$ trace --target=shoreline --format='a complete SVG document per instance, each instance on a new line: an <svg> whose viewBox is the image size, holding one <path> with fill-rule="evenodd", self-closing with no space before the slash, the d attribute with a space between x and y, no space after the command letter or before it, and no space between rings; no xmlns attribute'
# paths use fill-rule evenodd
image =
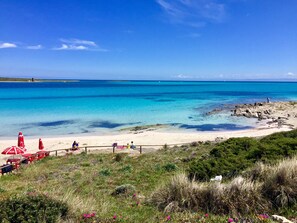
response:
<svg viewBox="0 0 297 223"><path fill-rule="evenodd" d="M186 132L154 131L146 131L137 134L129 132L106 135L72 135L51 137L51 136L42 138L45 150L49 151L70 148L74 140L78 141L80 147L89 146L110 146L110 150L112 148L112 144L116 142L120 145L126 145L132 141L134 142L134 145L149 145L143 148L145 149L152 149L154 150L159 149L166 144L184 144L201 141L219 141L234 137L262 137L277 132L293 130L287 126L279 127L270 127L267 125L245 130L229 131L222 131ZM25 144L27 149L27 153L34 153L38 151L38 141L39 137L25 137ZM0 146L1 150L13 145L17 145L17 136L13 139L0 139ZM5 163L5 161L9 156L0 154L0 164ZM95 151L105 150L107 149L96 149ZM148 146L151 145L161 145L157 146Z"/></svg>
<svg viewBox="0 0 297 223"><path fill-rule="evenodd" d="M258 118L259 122L257 127L248 129L238 130L201 131L193 130L177 130L165 124L161 124L138 126L127 128L112 132L102 132L78 134L58 135L50 135L42 138L45 150L49 151L70 148L74 140L78 142L80 147L95 146L110 146L114 143L118 143L118 145L126 145L132 141L134 142L134 145L161 145L159 146L151 146L153 150L159 149L166 144L184 144L201 141L220 141L235 137L262 137L276 132L285 131L289 131L297 127L297 102L274 102L272 103L260 103L239 105L234 105L235 109L230 111L230 115L237 116L242 116L253 119ZM27 153L34 153L38 151L38 142L39 136L30 136L26 137L26 133L24 132ZM17 145L17 134L16 136L0 137L0 147L1 151L10 146ZM0 165L8 156L0 154ZM219 113L224 110L215 109L208 113ZM95 149L97 151L107 149Z"/></svg>

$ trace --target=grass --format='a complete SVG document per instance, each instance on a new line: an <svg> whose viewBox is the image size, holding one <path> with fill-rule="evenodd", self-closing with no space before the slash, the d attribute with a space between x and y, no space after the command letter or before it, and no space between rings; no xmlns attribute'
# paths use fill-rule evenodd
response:
<svg viewBox="0 0 297 223"><path fill-rule="evenodd" d="M259 171L255 169L250 169L243 174L247 180L243 187L238 178L229 185L219 189L229 190L230 197L225 203L231 203L234 198L235 191L246 188L250 197L243 196L239 199L249 199L253 205L248 207L244 204L239 207L243 210L250 209L239 216L237 211L230 208L223 211L206 208L198 208L204 203L193 205L195 200L182 199L188 197L187 192L197 184L188 180L182 174L188 170L191 163L201 158L206 159L211 156L211 151L219 144L208 143L194 143L180 147L166 147L156 152L136 156L105 154L85 154L57 157L50 157L20 169L17 173L1 177L0 188L0 201L16 195L22 195L28 192L41 193L60 201L65 202L69 207L72 214L66 222L83 222L82 218L83 214L96 212L96 222L165 222L170 215L170 222L227 222L229 217L248 218L254 222L261 222L258 217L259 212L252 213L253 206L257 207L260 198L256 197L261 179L265 179L264 171ZM178 197L157 203L151 200L158 192L161 185L167 185L172 178L177 179L183 176L180 183L183 187L179 192L183 205L174 203L164 213L164 208L168 206L168 201L180 201ZM114 196L116 189L124 185L129 185L129 188L133 188L133 194L129 192L124 196ZM295 213L295 207L285 205L279 212L289 216ZM176 209L184 209L184 212L176 212ZM203 202L209 202L206 196ZM176 192L182 187L176 187ZM233 206L241 205L235 202ZM185 208L194 206L197 208ZM294 193L289 196L295 197ZM227 205L224 203L224 210ZM263 208L258 210L267 210Z"/></svg>
<svg viewBox="0 0 297 223"><path fill-rule="evenodd" d="M151 195L150 202L163 210L167 211L173 208L176 210L186 210L210 212L217 214L230 214L234 216L242 216L255 213L267 213L277 211L282 208L294 208L297 204L297 157L285 160L275 165L261 165L260 169L258 165L245 173L245 178L239 176L226 183L221 184L212 182L198 182L193 180L189 180L185 174L176 175L167 183L163 185Z"/></svg>
<svg viewBox="0 0 297 223"><path fill-rule="evenodd" d="M133 157L125 155L101 154L83 154L59 157L50 157L34 164L23 168L15 174L2 176L1 179L1 190L6 191L0 194L0 200L16 194L24 194L30 191L47 194L47 195L65 202L69 205L73 212L80 216L84 213L94 211L103 219L110 219L115 213L120 216L127 217L134 220L132 221L155 222L158 218L157 222L162 221L165 217L163 212L158 211L156 207L150 205L146 205L144 201L152 192L161 181L168 180L179 171L184 171L188 163L181 161L194 152L199 156L209 151L207 146L198 147L168 148L156 152ZM135 206L135 200L130 197L116 197L111 194L119 185L130 184L135 187L137 196L141 201L139 205Z"/></svg>

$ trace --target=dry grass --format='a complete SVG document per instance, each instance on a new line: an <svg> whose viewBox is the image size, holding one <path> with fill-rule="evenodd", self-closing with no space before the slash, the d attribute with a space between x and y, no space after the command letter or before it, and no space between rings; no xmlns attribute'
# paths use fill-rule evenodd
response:
<svg viewBox="0 0 297 223"><path fill-rule="evenodd" d="M285 160L273 166L258 164L252 169L245 173L245 178L241 177L234 178L231 182L223 184L217 183L205 183L190 181L185 174L174 176L170 182L162 186L151 195L149 202L155 205L166 212L174 211L187 210L210 212L217 214L230 214L238 216L255 213L263 213L275 208L289 207L297 204L297 157Z"/></svg>
<svg viewBox="0 0 297 223"><path fill-rule="evenodd" d="M281 207L291 207L297 203L297 157L289 160L284 161L273 167L271 167L270 174L264 182L262 189L262 192L265 197L270 200L274 207L278 208Z"/></svg>
<svg viewBox="0 0 297 223"><path fill-rule="evenodd" d="M236 178L228 184L210 183L201 183L193 181L189 181L185 174L180 174L182 175L175 176L170 183L163 186L153 193L150 199L150 203L156 204L159 208L164 209L169 212L168 207L173 206L175 210L184 210L189 209L197 211L211 212L217 214L225 214L240 215L266 211L269 208L267 203L263 204L263 199L260 193L260 185L249 180L244 179L241 177Z"/></svg>
<svg viewBox="0 0 297 223"><path fill-rule="evenodd" d="M255 181L263 182L262 190L261 192L271 203L275 208L286 207L290 207L297 203L297 157L293 157L295 158L285 160L276 165L272 166L264 165L260 163L256 164L255 167L247 171L245 174L250 180Z"/></svg>

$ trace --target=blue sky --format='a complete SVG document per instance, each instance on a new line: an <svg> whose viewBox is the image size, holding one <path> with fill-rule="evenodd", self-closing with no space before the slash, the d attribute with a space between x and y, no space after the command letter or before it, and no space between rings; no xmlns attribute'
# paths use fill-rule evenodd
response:
<svg viewBox="0 0 297 223"><path fill-rule="evenodd" d="M297 80L297 0L156 0L49 0L45 1L35 0L0 0L0 76L21 77L52 78L107 79L124 79L197 80L283 79Z"/></svg>

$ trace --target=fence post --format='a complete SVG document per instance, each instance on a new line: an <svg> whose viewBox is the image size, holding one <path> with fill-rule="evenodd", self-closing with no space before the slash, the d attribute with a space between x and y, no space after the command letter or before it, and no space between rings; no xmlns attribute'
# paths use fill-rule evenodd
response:
<svg viewBox="0 0 297 223"><path fill-rule="evenodd" d="M113 153L115 153L115 146L113 146Z"/></svg>
<svg viewBox="0 0 297 223"><path fill-rule="evenodd" d="M56 149L55 153L56 157L58 154L57 153L58 151Z"/></svg>
<svg viewBox="0 0 297 223"><path fill-rule="evenodd" d="M140 146L140 154L142 154L142 146Z"/></svg>
<svg viewBox="0 0 297 223"><path fill-rule="evenodd" d="M87 147L85 147L85 152L87 155Z"/></svg>

